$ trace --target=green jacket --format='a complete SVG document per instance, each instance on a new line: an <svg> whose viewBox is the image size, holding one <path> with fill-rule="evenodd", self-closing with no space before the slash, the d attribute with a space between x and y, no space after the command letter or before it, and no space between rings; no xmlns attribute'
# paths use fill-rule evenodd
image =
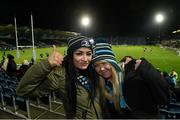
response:
<svg viewBox="0 0 180 120"><path fill-rule="evenodd" d="M52 69L47 60L44 60L29 68L29 69L23 77L18 85L18 86L16 90L17 95L21 96L32 97L41 97L45 95L50 93L52 91L58 91L60 95L65 95L62 97L66 97L65 84L65 70L62 66ZM75 118L82 118L82 115L86 109L87 113L86 118L89 119L96 119L97 117L93 105L90 105L90 99L88 93L85 88L84 88L80 85L76 85L77 91L77 99L76 114ZM99 118L101 118L101 112L99 104L99 99L97 98L94 103L94 105L95 107ZM63 103L66 104L66 103L67 102Z"/></svg>

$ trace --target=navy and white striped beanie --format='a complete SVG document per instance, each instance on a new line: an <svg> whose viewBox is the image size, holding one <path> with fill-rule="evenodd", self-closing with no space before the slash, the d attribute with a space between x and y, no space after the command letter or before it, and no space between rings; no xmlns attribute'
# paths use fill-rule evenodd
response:
<svg viewBox="0 0 180 120"><path fill-rule="evenodd" d="M92 48L94 44L94 40L92 38L84 37L86 36L77 35L79 36L72 37L69 39L68 44L67 54L72 55L75 50L78 49L82 47L86 47L92 49L90 50L94 49Z"/></svg>
<svg viewBox="0 0 180 120"><path fill-rule="evenodd" d="M93 57L92 61L94 65L95 63L95 62L103 60L108 62L114 66L114 67L117 71L121 71L120 68L117 63L116 60L114 53L113 53L111 45L107 43L103 42L104 43L96 43L95 47L93 47Z"/></svg>

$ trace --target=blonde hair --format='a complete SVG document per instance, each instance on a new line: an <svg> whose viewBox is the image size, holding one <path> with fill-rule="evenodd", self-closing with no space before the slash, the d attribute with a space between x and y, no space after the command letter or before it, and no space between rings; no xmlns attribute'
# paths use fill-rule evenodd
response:
<svg viewBox="0 0 180 120"><path fill-rule="evenodd" d="M101 77L100 78L100 84L99 82L100 86L100 89L103 99L107 99L113 101L115 109L118 111L120 110L119 101L120 94L119 83L119 77L114 67L109 63L111 65L112 75L112 79L113 91L113 95L110 94L105 87L105 79Z"/></svg>

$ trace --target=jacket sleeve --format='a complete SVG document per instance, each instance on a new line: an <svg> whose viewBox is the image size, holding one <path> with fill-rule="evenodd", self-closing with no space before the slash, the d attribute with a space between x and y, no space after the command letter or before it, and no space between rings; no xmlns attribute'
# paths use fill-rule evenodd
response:
<svg viewBox="0 0 180 120"><path fill-rule="evenodd" d="M170 96L169 86L168 85L164 78L160 74L148 61L144 60L143 59L138 69L137 70L137 71L140 75L145 81L145 82L151 93L148 93L152 95L153 99L156 103L157 104L159 105L168 104Z"/></svg>
<svg viewBox="0 0 180 120"><path fill-rule="evenodd" d="M36 64L31 67L30 67L21 80L17 87L16 91L17 95L22 96L31 96L36 97L36 96L40 97L44 95L49 93L49 92L53 90L58 89L58 78L56 77L53 78L55 79L51 79L52 77L48 77L50 73L53 77L54 70L52 70L50 65L49 64L47 60L45 60Z"/></svg>

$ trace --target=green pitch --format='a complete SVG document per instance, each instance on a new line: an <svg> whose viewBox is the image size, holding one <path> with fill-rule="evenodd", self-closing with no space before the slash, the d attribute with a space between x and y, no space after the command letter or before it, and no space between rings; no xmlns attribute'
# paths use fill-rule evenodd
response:
<svg viewBox="0 0 180 120"><path fill-rule="evenodd" d="M32 55L32 47L31 49L27 49L19 50L20 57L18 58L16 58L16 50L10 51L6 51L6 55L9 54L10 54L14 55L16 63L18 64L22 64L23 60L25 60L25 59L29 61L31 61ZM35 48L36 54L36 61L37 63L40 59L40 54L43 54L43 58L46 59L47 57L46 58L46 53L49 53L50 55L52 48L50 47L48 48ZM66 50L66 47L61 47L57 48L58 52L61 52L59 53L64 54ZM2 56L2 50L0 53L0 57L1 55ZM2 59L2 57L1 56L0 60Z"/></svg>
<svg viewBox="0 0 180 120"><path fill-rule="evenodd" d="M170 72L170 71L174 69L178 74L179 76L178 81L180 77L180 57L176 51L163 48L161 48L158 46L113 46L113 52L114 52L116 56L117 62L119 62L124 56L129 55L135 58L145 57L145 58L157 68L158 68L162 71ZM22 63L24 59L26 59L30 61L32 57L32 49L25 49L24 52L20 50L20 57L19 59L15 58L15 60L17 64L21 64ZM46 58L46 54L44 53L49 53L51 52L51 48L39 48L34 50L36 50L36 61L37 63L40 59L40 54L43 53L43 58ZM62 54L65 54L66 52L66 47L57 47L58 51ZM15 50L13 51L6 51L6 55L9 53L15 56L16 56L16 52ZM0 52L0 54L2 57L2 52Z"/></svg>
<svg viewBox="0 0 180 120"><path fill-rule="evenodd" d="M161 48L158 46L113 46L113 52L115 53L118 63L122 58L124 56L129 55L135 58L145 57L147 60L157 68L158 68L162 71L165 71L169 73L170 71L174 69L178 74L179 75L178 80L180 80L180 56L178 56L178 53L174 50L167 49L163 48ZM146 49L144 53L144 51L145 47Z"/></svg>

